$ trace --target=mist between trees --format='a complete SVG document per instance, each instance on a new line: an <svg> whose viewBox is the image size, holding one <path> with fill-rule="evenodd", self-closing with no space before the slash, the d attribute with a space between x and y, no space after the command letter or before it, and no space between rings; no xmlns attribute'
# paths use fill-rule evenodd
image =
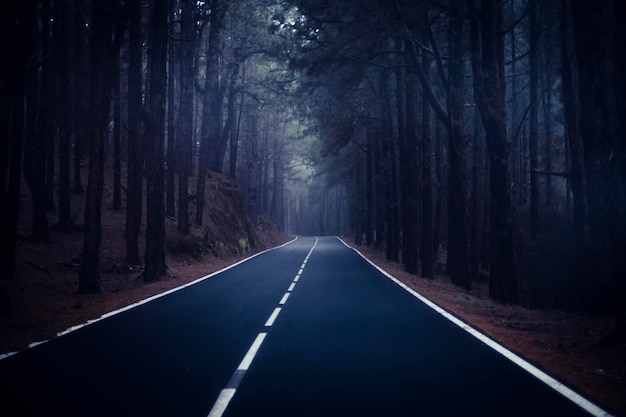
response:
<svg viewBox="0 0 626 417"><path fill-rule="evenodd" d="M408 272L434 279L436 269L445 269L454 283L466 289L479 280L488 280L490 297L501 303L563 308L615 315L616 335L624 335L626 162L624 152L626 30L619 20L626 12L623 1L496 0L382 1L155 0L25 0L7 7L2 23L2 82L1 201L2 275L12 278L21 178L33 194L33 238L48 240L47 211L56 210L60 231L75 234L74 223L84 224L83 263L79 274L80 292L98 292L102 205L126 211L127 262L145 264L144 278L150 282L165 273L164 218L176 217L180 235L203 224L205 179L212 172L226 173L238 181L251 219L271 220L289 234L353 234L355 242L384 249L388 260L400 262ZM84 219L73 219L69 210L72 194L87 192ZM103 201L103 181L107 162L113 167L113 201ZM143 221L148 243L140 255L138 239ZM89 165L87 178L81 178L81 160Z"/></svg>

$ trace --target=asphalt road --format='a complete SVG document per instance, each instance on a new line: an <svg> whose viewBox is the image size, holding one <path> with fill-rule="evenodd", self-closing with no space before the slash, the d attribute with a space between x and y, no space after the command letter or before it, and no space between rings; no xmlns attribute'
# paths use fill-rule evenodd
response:
<svg viewBox="0 0 626 417"><path fill-rule="evenodd" d="M0 361L0 415L119 416L395 416L590 416L573 401L580 402L598 416L603 412L579 397L567 398L431 308L384 275L336 238L300 238L287 245L253 258L208 279L107 318ZM557 384L556 389L569 391Z"/></svg>

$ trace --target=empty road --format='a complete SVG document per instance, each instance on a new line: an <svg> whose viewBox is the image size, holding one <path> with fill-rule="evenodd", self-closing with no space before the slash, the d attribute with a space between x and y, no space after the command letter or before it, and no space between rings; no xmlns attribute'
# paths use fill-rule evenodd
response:
<svg viewBox="0 0 626 417"><path fill-rule="evenodd" d="M489 346L442 315L387 277L335 237L301 237L291 243L262 254L204 280L96 322L0 361L0 414L7 416L261 416L572 416L603 415L603 411L552 380L539 372L539 378L523 369L527 364L514 362L502 348Z"/></svg>

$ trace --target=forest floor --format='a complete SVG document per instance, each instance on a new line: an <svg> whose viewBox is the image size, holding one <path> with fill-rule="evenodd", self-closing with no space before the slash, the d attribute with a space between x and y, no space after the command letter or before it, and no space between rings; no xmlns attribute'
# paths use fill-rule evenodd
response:
<svg viewBox="0 0 626 417"><path fill-rule="evenodd" d="M603 337L610 333L614 320L604 317L591 317L586 315L557 310L528 309L518 306L502 305L489 299L487 283L475 283L469 292L452 284L448 276L439 271L434 280L429 280L404 272L401 265L386 261L384 252L374 250L365 246L353 246L378 266L433 302L557 379L615 415L626 416L626 344L602 344Z"/></svg>
<svg viewBox="0 0 626 417"><path fill-rule="evenodd" d="M255 249L249 249L238 236L230 246L221 241L206 243L206 228L193 228L191 241L171 239L175 234L175 220L167 218L166 228L169 239L167 255L168 274L159 281L147 284L142 281L141 270L125 264L124 212L110 209L110 192L106 195L103 213L103 237L101 275L102 293L92 295L79 295L76 257L82 250L82 232L78 230L69 236L52 231L49 243L36 242L30 236L29 195L27 187L23 187L17 258L17 275L14 280L0 282L6 295L10 297L13 315L0 319L0 354L26 349L30 344L56 337L57 333L148 297L182 285L218 270L263 249L278 245L290 239L267 223L257 223L249 236L254 236ZM604 346L598 342L612 329L611 319L551 310L531 310L516 306L504 306L490 301L486 284L476 284L470 292L452 285L444 273L438 273L435 280L427 280L404 273L400 265L386 262L383 253L366 247L357 247L362 253L385 270L439 305L573 388L614 414L626 416L626 348L625 344ZM215 236L235 233L238 215L219 218L220 210L229 216L242 210L240 197L227 178L215 175L206 187L219 191L223 195L209 194L208 202L213 213L205 225ZM76 218L81 218L81 199L73 195L73 208Z"/></svg>

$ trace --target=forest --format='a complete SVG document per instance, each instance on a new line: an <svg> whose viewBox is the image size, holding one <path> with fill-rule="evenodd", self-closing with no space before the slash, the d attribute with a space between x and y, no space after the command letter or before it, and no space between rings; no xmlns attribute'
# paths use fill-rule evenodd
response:
<svg viewBox="0 0 626 417"><path fill-rule="evenodd" d="M214 172L236 179L251 221L271 221L288 234L351 235L355 244L377 248L411 274L434 280L436 270L444 270L458 287L469 289L476 282L488 282L489 296L498 303L537 308L557 308L614 316L613 338L624 339L626 276L626 29L620 20L626 15L626 2L615 0L341 0L23 0L7 5L2 17L1 117L0 164L0 279L13 280L22 182L32 194L32 240L49 241L51 226L84 242L77 282L80 294L99 292L103 206L125 211L126 262L142 265L145 282L157 281L167 270L164 253L164 219L174 218L181 236L203 225L206 182ZM103 186L107 166L112 166L113 197L105 200ZM84 214L73 216L69 203L80 194L85 196ZM140 251L139 234L145 234L145 249Z"/></svg>

